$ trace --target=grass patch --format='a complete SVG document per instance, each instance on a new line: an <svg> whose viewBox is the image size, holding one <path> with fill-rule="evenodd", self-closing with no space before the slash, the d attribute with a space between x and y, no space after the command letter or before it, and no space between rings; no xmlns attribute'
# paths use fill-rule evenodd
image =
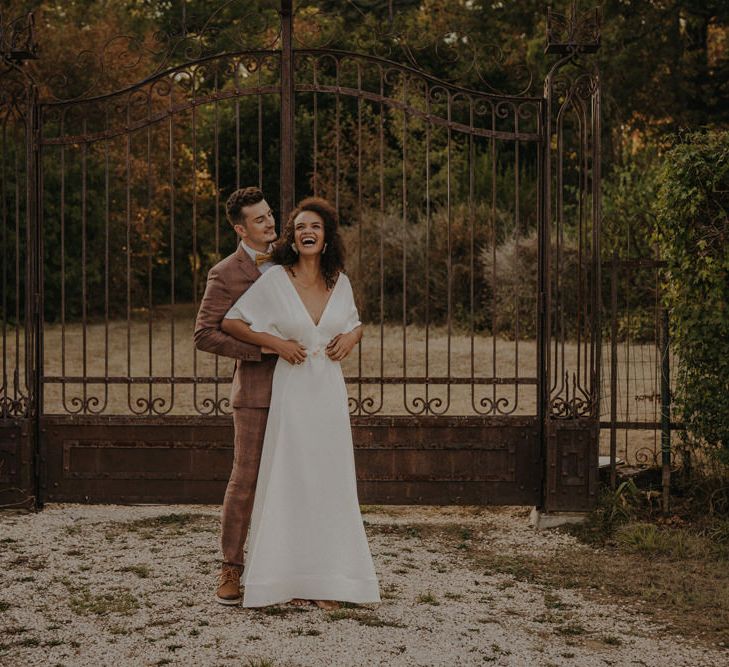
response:
<svg viewBox="0 0 729 667"><path fill-rule="evenodd" d="M463 595L461 594L447 592L447 593L444 594L444 597L450 600L456 601L460 601L463 600Z"/></svg>
<svg viewBox="0 0 729 667"><path fill-rule="evenodd" d="M546 608L549 609L563 610L567 609L572 606L568 604L563 602L558 596L550 592L545 592L544 597L544 603Z"/></svg>
<svg viewBox="0 0 729 667"><path fill-rule="evenodd" d="M207 531L218 530L213 526L214 518L210 516L190 513L174 513L170 514L124 522L113 522L104 525L104 536L108 541L130 533L135 534L142 539L156 539L161 531L174 534L185 534L191 531Z"/></svg>
<svg viewBox="0 0 729 667"><path fill-rule="evenodd" d="M64 644L64 641L59 639L55 639L47 641L42 645L45 647L53 648L54 647L59 646Z"/></svg>
<svg viewBox="0 0 729 667"><path fill-rule="evenodd" d="M620 638L612 635L604 635L599 639L605 644L611 646L621 646L623 642Z"/></svg>
<svg viewBox="0 0 729 667"><path fill-rule="evenodd" d="M40 646L40 642L37 638L31 637L27 637L16 643L18 646L27 647L36 647Z"/></svg>
<svg viewBox="0 0 729 667"><path fill-rule="evenodd" d="M587 633L586 629L578 623L571 623L566 625L555 627L555 633L564 636L579 636L583 635Z"/></svg>
<svg viewBox="0 0 729 667"><path fill-rule="evenodd" d="M361 504L360 507L360 512L363 514L379 514L389 516L397 516L397 512L390 509L384 506L380 505L373 505Z"/></svg>
<svg viewBox="0 0 729 667"><path fill-rule="evenodd" d="M136 574L140 578L148 578L150 573L149 565L144 564L140 564L138 565L126 566L120 569L121 572L130 572Z"/></svg>
<svg viewBox="0 0 729 667"><path fill-rule="evenodd" d="M423 594L419 594L417 598L417 602L421 604L428 604L434 606L440 605L440 603L434 595L429 591Z"/></svg>
<svg viewBox="0 0 729 667"><path fill-rule="evenodd" d="M615 540L625 551L653 556L657 556L677 560L695 559L702 560L715 560L724 561L729 560L729 544L711 538L697 533L687 528L662 527L652 523L637 522L620 527L616 532Z"/></svg>
<svg viewBox="0 0 729 667"><path fill-rule="evenodd" d="M264 658L249 658L244 667L275 667L275 663L271 660Z"/></svg>
<svg viewBox="0 0 729 667"><path fill-rule="evenodd" d="M290 633L299 636L317 636L321 635L321 632L313 628L304 629L304 628L299 627L291 630Z"/></svg>
<svg viewBox="0 0 729 667"><path fill-rule="evenodd" d="M380 591L381 599L398 599L399 596L397 595L399 588L394 584L386 584L381 586Z"/></svg>
<svg viewBox="0 0 729 667"><path fill-rule="evenodd" d="M341 608L327 613L327 621L334 622L344 620L353 620L358 622L362 625L370 627L391 627L402 628L407 626L396 622L383 619L373 613L355 609L345 608Z"/></svg>
<svg viewBox="0 0 729 667"><path fill-rule="evenodd" d="M517 580L557 588L577 589L597 596L608 595L612 601L645 602L645 613L652 612L671 625L675 631L700 638L713 643L729 641L729 570L723 561L690 558L684 559L657 557L650 551L629 551L619 545L601 549L565 548L558 558L543 558L536 556L513 554L508 556L483 550L475 550L467 555L470 561L487 574L508 574ZM545 605L549 609L562 609L568 606L557 598L545 595Z"/></svg>
<svg viewBox="0 0 729 667"><path fill-rule="evenodd" d="M140 605L138 601L130 592L125 590L95 595L91 594L88 590L83 590L80 595L73 596L69 603L70 608L77 614L82 616L91 615L103 615L116 613L128 615L139 609Z"/></svg>

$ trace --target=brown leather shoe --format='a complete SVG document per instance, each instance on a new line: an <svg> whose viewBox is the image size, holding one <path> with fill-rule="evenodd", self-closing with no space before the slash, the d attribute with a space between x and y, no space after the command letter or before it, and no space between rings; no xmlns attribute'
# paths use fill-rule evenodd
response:
<svg viewBox="0 0 729 667"><path fill-rule="evenodd" d="M223 562L220 574L218 576L219 584L216 593L216 599L220 604L227 605L237 605L241 602L240 583L240 579L243 570L242 566L224 563Z"/></svg>

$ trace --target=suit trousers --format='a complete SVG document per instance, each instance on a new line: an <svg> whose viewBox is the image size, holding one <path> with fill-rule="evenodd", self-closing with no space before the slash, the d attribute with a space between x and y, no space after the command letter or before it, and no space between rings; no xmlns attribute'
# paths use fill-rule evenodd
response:
<svg viewBox="0 0 729 667"><path fill-rule="evenodd" d="M224 562L243 566L244 562L244 545L248 534L255 494L268 413L268 408L233 408L234 426L234 456L232 470L227 486L223 502L221 526L221 543Z"/></svg>

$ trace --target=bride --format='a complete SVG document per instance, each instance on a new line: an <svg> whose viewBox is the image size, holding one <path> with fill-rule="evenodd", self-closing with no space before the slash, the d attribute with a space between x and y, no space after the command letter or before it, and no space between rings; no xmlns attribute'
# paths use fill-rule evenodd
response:
<svg viewBox="0 0 729 667"><path fill-rule="evenodd" d="M274 267L265 272L230 309L221 325L224 331L240 339L272 350L279 355L273 378L272 394L248 540L248 554L243 575L245 607L258 607L290 601L300 605L314 601L320 608L335 609L341 600L356 603L380 602L379 587L359 509L347 393L340 364L362 337L362 330L349 281L343 270L344 248L338 231L336 210L325 200L313 197L303 200L291 214L273 254Z"/></svg>

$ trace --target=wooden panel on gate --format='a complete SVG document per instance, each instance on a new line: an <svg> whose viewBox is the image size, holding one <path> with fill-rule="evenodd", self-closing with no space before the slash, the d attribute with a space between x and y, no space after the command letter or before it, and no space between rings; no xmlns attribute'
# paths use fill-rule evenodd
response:
<svg viewBox="0 0 729 667"><path fill-rule="evenodd" d="M538 419L530 418L462 420L446 419L380 418L354 421L355 456L358 473L359 498L361 503L418 504L538 504L541 490ZM183 418L150 424L144 417L130 424L128 419L96 421L44 418L42 425L47 474L43 483L46 500L56 502L180 502L221 503L231 467L233 431L229 418L214 418L202 424Z"/></svg>
<svg viewBox="0 0 729 667"><path fill-rule="evenodd" d="M34 505L35 499L33 490L34 486L33 478L32 425L31 419L10 419L0 421L0 508L29 508Z"/></svg>

